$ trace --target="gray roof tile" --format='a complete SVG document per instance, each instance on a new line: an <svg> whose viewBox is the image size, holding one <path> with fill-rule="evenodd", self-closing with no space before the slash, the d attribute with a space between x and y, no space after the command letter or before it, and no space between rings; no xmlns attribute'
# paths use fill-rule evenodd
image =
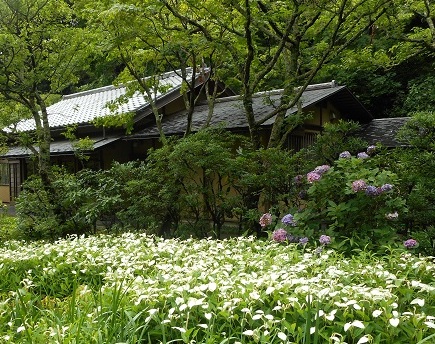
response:
<svg viewBox="0 0 435 344"><path fill-rule="evenodd" d="M52 142L50 146L50 154L53 155L72 154L74 151L71 141L67 140L63 140L61 141ZM16 158L20 157L31 156L32 152L28 148L21 146L17 146L13 147L10 147L6 153L0 155L0 157L5 158ZM94 141L94 149L98 149L121 138L119 137L99 137L91 139ZM38 148L35 146L36 150Z"/></svg>
<svg viewBox="0 0 435 344"><path fill-rule="evenodd" d="M391 118L373 119L370 123L363 125L359 131L358 130L357 136L367 141L369 145L375 145L379 143L386 147L393 147L404 146L404 144L400 142L396 139L397 134L400 128L403 127L410 118L411 117L398 117L396 118Z"/></svg>
<svg viewBox="0 0 435 344"><path fill-rule="evenodd" d="M99 88L64 96L62 100L52 105L47 108L50 128L63 127L69 125L76 124L87 123L97 118L109 115L111 112L107 106L107 102L112 102L126 93L126 86L106 86ZM143 94L136 92L126 103L119 106L115 113L121 113L136 112L149 105ZM169 86L169 90L163 94L159 93L155 94L157 98L175 91L180 88L182 80L180 76L175 72L171 72L161 75L160 85L165 86ZM19 122L16 127L16 131L21 132L35 130L35 123L33 119L27 119Z"/></svg>
<svg viewBox="0 0 435 344"><path fill-rule="evenodd" d="M336 97L337 105L341 101L353 102L353 106L352 111L360 111L356 117L364 122L371 120L371 116L349 91L345 86L336 86L333 82L324 84L312 85L305 90L301 98L302 104L302 108L306 108L327 98ZM228 129L249 128L240 96L233 96L224 98L217 99L215 105L210 125L223 125ZM278 106L282 90L276 90L269 92L263 92L256 94L253 98L253 107L257 121L262 120ZM163 131L168 135L181 134L185 132L187 124L185 110L163 118L162 123ZM207 105L200 105L195 107L193 117L192 130L196 131L200 129L205 125L207 118L209 109ZM158 131L156 125L144 129L134 135L129 138L158 137ZM263 127L271 126L274 122L275 118L273 117L264 122ZM287 110L287 116L297 112L297 106ZM348 108L343 108L344 113ZM348 116L353 120L352 116Z"/></svg>

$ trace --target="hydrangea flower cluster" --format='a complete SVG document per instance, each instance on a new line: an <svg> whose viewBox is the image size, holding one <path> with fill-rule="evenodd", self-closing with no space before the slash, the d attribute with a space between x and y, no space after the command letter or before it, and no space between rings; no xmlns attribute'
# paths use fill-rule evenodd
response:
<svg viewBox="0 0 435 344"><path fill-rule="evenodd" d="M348 151L344 151L339 154L339 158L341 158L346 159L351 158L351 153Z"/></svg>
<svg viewBox="0 0 435 344"><path fill-rule="evenodd" d="M287 241L288 237L288 234L286 230L282 228L278 228L280 229L275 230L272 235L272 238L274 241L281 242Z"/></svg>
<svg viewBox="0 0 435 344"><path fill-rule="evenodd" d="M382 193L383 192L387 192L392 190L393 189L393 185L386 183L388 184L385 184L380 187Z"/></svg>
<svg viewBox="0 0 435 344"><path fill-rule="evenodd" d="M272 222L272 215L269 213L264 213L260 218L259 223L262 228L263 228L271 224Z"/></svg>
<svg viewBox="0 0 435 344"><path fill-rule="evenodd" d="M404 246L408 249L416 247L418 244L418 242L414 239L409 239L403 242Z"/></svg>
<svg viewBox="0 0 435 344"><path fill-rule="evenodd" d="M360 159L365 159L369 158L369 155L365 152L361 152L357 154L357 158Z"/></svg>
<svg viewBox="0 0 435 344"><path fill-rule="evenodd" d="M312 183L316 181L320 180L321 176L321 175L317 173L312 171L312 172L307 173L307 181L310 183Z"/></svg>
<svg viewBox="0 0 435 344"><path fill-rule="evenodd" d="M321 235L319 239L319 242L323 245L327 245L331 243L331 238L329 236L325 235Z"/></svg>
<svg viewBox="0 0 435 344"><path fill-rule="evenodd" d="M365 194L368 196L374 197L380 195L382 191L381 190L381 189L372 185L368 185L365 190Z"/></svg>
<svg viewBox="0 0 435 344"><path fill-rule="evenodd" d="M283 228L279 228L272 233L272 240L278 242L283 242L294 243L298 244L305 245L307 244L309 240L307 237L303 237L295 236L289 233Z"/></svg>
<svg viewBox="0 0 435 344"><path fill-rule="evenodd" d="M384 184L380 187L377 187L372 185L368 185L364 180L360 179L361 180L355 180L352 184L352 188L353 192L357 192L364 191L367 196L369 196L373 197L381 195L383 193L391 191L393 189L393 185L389 184Z"/></svg>
<svg viewBox="0 0 435 344"><path fill-rule="evenodd" d="M359 180L355 180L352 184L352 189L354 192L365 191L367 187L367 183L363 180L361 179Z"/></svg>
<svg viewBox="0 0 435 344"><path fill-rule="evenodd" d="M297 225L292 214L288 214L284 216L281 220L282 223L286 225L295 226Z"/></svg>
<svg viewBox="0 0 435 344"><path fill-rule="evenodd" d="M318 166L312 171L321 175L322 175L330 169L330 166L328 165L320 165L322 166Z"/></svg>
<svg viewBox="0 0 435 344"><path fill-rule="evenodd" d="M301 237L303 238L299 238L299 243L303 245L307 244L309 240L308 237Z"/></svg>
<svg viewBox="0 0 435 344"><path fill-rule="evenodd" d="M322 166L317 166L314 170L308 173L307 174L307 179L309 183L312 183L321 179L322 175L327 172L330 168L330 166L328 165L320 165Z"/></svg>

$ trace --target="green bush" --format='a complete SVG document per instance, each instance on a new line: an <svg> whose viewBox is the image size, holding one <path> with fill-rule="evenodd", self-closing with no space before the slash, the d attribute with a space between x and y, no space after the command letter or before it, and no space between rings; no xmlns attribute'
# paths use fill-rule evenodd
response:
<svg viewBox="0 0 435 344"><path fill-rule="evenodd" d="M3 205L4 209L0 210L0 242L3 242L9 240L17 240L21 239L21 234L17 227L17 221L16 217L8 215L6 212L7 212L7 206Z"/></svg>
<svg viewBox="0 0 435 344"><path fill-rule="evenodd" d="M357 239L360 246L373 248L392 243L397 240L397 235L401 228L401 223L397 220L406 214L405 200L401 196L397 186L398 179L397 175L388 170L378 168L376 159L371 158L364 152L358 154L359 157L352 157L348 151L342 153L340 158L336 160L333 166L321 165L305 175L298 175L294 181L300 185L300 196L304 202L298 209L294 208L287 209L293 216L294 221L297 225L291 230L292 234L302 237L320 236L320 234L327 234L337 238L344 237ZM376 147L369 147L369 151L374 151Z"/></svg>

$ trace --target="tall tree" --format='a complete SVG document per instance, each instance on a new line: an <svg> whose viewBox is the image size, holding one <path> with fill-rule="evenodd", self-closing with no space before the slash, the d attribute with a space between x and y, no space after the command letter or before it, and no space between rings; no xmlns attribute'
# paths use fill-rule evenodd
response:
<svg viewBox="0 0 435 344"><path fill-rule="evenodd" d="M186 109L186 136L191 132L193 110L199 99L198 93L194 89L202 84L210 100L217 96L218 88L208 89L207 82L213 77L213 70L208 66L204 66L205 59L209 62L214 60L213 56L214 50L210 43L201 36L196 34L197 28L188 22L175 20L173 15L158 1L150 0L139 2L126 0L121 2L115 0L111 1L80 2L86 16L94 18L94 29L104 32L104 48L114 57L119 59L125 67L124 71L119 75L117 82L121 82L128 86L130 92L141 91L151 106L162 143L166 143L166 138L162 128L162 116L156 104L158 94L165 91L165 84L161 83L160 76L164 71L176 71L182 82L181 93Z"/></svg>
<svg viewBox="0 0 435 344"><path fill-rule="evenodd" d="M252 1L246 0L217 2L190 0L181 1L167 0L159 0L182 23L189 23L208 40L220 47L220 53L228 57L226 68L230 68L240 81L243 104L253 144L259 147L259 127L268 120L275 117L271 135L268 146L275 147L281 146L294 125L286 120L285 114L288 109L297 105L303 92L323 66L332 61L347 47L371 27L387 10L391 0L375 0L305 1L301 0L285 1ZM253 107L253 94L264 89L274 77L278 77L284 90L278 105L272 112L259 119ZM210 27L221 27L226 34L218 37ZM191 14L200 12L207 15L199 19Z"/></svg>
<svg viewBox="0 0 435 344"><path fill-rule="evenodd" d="M50 186L50 145L51 139L47 108L50 98L55 94L59 94L66 88L78 80L77 73L86 67L86 53L89 49L90 41L86 31L81 27L68 1L58 0L0 0L0 93L5 101L9 104L18 104L21 111L25 110L27 117L33 118L35 125L35 135L31 137L27 135L23 143L27 145L38 158L38 166L40 175L46 186ZM8 132L4 133L9 135L15 131L12 126Z"/></svg>

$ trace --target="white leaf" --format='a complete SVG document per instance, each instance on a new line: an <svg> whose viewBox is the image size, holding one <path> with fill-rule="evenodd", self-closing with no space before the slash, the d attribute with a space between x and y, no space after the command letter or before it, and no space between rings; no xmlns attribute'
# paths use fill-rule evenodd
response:
<svg viewBox="0 0 435 344"><path fill-rule="evenodd" d="M389 319L389 322L391 326L396 327L399 325L400 320L397 318L393 318Z"/></svg>
<svg viewBox="0 0 435 344"><path fill-rule="evenodd" d="M269 295L275 290L275 287L269 286L266 290L266 294Z"/></svg>
<svg viewBox="0 0 435 344"><path fill-rule="evenodd" d="M382 311L380 310L374 310L372 314L373 317L375 318L379 317L382 313Z"/></svg>
<svg viewBox="0 0 435 344"><path fill-rule="evenodd" d="M359 344L368 343L369 341L369 339L367 335L364 336L358 340L357 344Z"/></svg>
<svg viewBox="0 0 435 344"><path fill-rule="evenodd" d="M412 301L411 300L411 304L417 304L421 307L423 307L425 303L425 301L426 300L417 298L415 299Z"/></svg>
<svg viewBox="0 0 435 344"><path fill-rule="evenodd" d="M356 320L352 322L352 326L359 327L357 328L364 329L365 327L365 326L361 321L357 320Z"/></svg>
<svg viewBox="0 0 435 344"><path fill-rule="evenodd" d="M285 333L281 332L279 332L277 336L283 341L285 341L287 339L287 335Z"/></svg>

